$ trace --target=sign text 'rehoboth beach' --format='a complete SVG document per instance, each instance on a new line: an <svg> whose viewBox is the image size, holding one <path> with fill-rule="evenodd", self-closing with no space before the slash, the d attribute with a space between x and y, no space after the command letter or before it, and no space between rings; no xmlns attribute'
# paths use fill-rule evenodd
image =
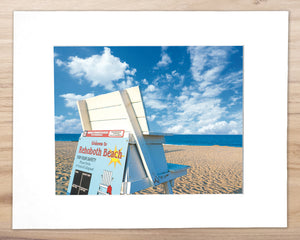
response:
<svg viewBox="0 0 300 240"><path fill-rule="evenodd" d="M106 148L102 149L99 147L95 149L91 147L90 148L79 146L79 150L78 153L85 154L100 156L102 156L112 158L117 158L121 159L123 155L120 149L118 150L113 150Z"/></svg>

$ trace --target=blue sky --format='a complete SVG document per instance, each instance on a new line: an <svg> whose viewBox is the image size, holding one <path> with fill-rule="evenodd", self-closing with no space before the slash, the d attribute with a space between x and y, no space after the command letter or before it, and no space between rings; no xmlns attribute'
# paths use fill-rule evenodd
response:
<svg viewBox="0 0 300 240"><path fill-rule="evenodd" d="M55 133L80 133L82 129L77 108L76 101L98 95L139 85L143 96L150 132L163 132L183 134L243 134L243 47L239 46L196 46L184 47L171 46L169 47L54 47L54 56L55 100Z"/></svg>

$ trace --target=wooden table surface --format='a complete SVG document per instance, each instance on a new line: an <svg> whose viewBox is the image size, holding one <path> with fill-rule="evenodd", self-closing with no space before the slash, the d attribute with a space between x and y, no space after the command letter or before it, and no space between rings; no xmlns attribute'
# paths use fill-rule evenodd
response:
<svg viewBox="0 0 300 240"><path fill-rule="evenodd" d="M212 1L200 0L187 0L183 1L173 0L164 1L158 0L127 0L122 2L114 0L107 1L101 0L71 0L67 1L57 0L52 1L32 0L0 0L0 7L0 123L0 216L0 239L132 239L253 239L300 239L300 119L300 0L216 0ZM14 10L259 10L288 10L290 14L289 37L289 70L288 115L288 228L248 229L165 229L131 230L16 230L11 230L12 222L12 142L13 136L12 132L13 82L13 61L12 57L13 51L13 14Z"/></svg>

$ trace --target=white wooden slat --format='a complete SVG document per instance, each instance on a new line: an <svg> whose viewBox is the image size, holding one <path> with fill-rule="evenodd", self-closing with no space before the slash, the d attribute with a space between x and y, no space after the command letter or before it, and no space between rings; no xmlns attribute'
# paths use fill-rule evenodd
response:
<svg viewBox="0 0 300 240"><path fill-rule="evenodd" d="M128 95L130 100L132 103L137 102L141 102L142 100L142 99L139 87L137 86L135 87L134 87L126 89Z"/></svg>
<svg viewBox="0 0 300 240"><path fill-rule="evenodd" d="M113 106L122 104L121 103L121 99L119 94L117 93L119 92L112 92L110 93L101 95L87 99L86 98L86 102L88 110L94 109L97 108L101 108Z"/></svg>
<svg viewBox="0 0 300 240"><path fill-rule="evenodd" d="M127 116L126 112L122 106L120 105L118 106L114 106L103 108L97 108L90 110L89 111L89 115L90 121L106 120L115 119L120 119L127 118Z"/></svg>
<svg viewBox="0 0 300 240"><path fill-rule="evenodd" d="M89 115L87 108L86 101L84 100L80 100L82 101L77 101L77 105L81 121L81 123L83 131L87 130L91 130L92 129L91 126L90 122Z"/></svg>
<svg viewBox="0 0 300 240"><path fill-rule="evenodd" d="M89 113L89 118L91 122L107 120L122 120L127 118L127 114L123 108L119 106L114 106L116 107L112 107L99 109L90 110ZM149 134L149 132L147 122L145 117L141 117L137 118L138 122L143 133Z"/></svg>
<svg viewBox="0 0 300 240"><path fill-rule="evenodd" d="M145 117L141 117L143 118L137 118L139 124L142 131L144 132L148 132L149 131L148 128L147 122Z"/></svg>
<svg viewBox="0 0 300 240"><path fill-rule="evenodd" d="M92 130L119 130L132 131L132 129L128 120L126 119L120 119L116 120L109 120L97 121L93 121L91 122L91 126Z"/></svg>
<svg viewBox="0 0 300 240"><path fill-rule="evenodd" d="M97 108L89 110L89 115L90 121L102 120L107 119L111 119L126 118L127 115L125 110L124 109L121 105L117 105L115 106L108 107L102 108ZM145 121L147 120L145 118L146 118L142 103L141 102L137 103L133 103L132 105L135 111L137 119L138 118L144 118ZM148 130L148 127L147 122L144 123L146 129Z"/></svg>
<svg viewBox="0 0 300 240"><path fill-rule="evenodd" d="M136 102L132 103L133 108L137 117L146 117L146 116L143 104L142 102Z"/></svg>
<svg viewBox="0 0 300 240"><path fill-rule="evenodd" d="M133 108L130 101L128 94L126 90L124 90L119 92L120 96L122 99L122 104L128 115L129 121L128 121L131 126L132 130L132 132L136 141L138 150L140 154L144 167L146 171L147 175L154 186L155 186L161 183L157 175L156 170L152 163L151 156L147 145L144 139L142 131L140 127Z"/></svg>

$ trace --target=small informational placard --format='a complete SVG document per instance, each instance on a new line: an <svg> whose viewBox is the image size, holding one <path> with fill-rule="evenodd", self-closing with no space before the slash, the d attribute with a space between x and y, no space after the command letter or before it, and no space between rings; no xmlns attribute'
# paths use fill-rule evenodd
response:
<svg viewBox="0 0 300 240"><path fill-rule="evenodd" d="M83 134L83 136L88 137L105 137L116 138L120 138L124 137L124 130L94 130L90 131L85 131Z"/></svg>
<svg viewBox="0 0 300 240"><path fill-rule="evenodd" d="M120 195L121 189L128 146L128 136L124 136L124 130L102 130L100 131L89 131L83 133L79 140L70 178L67 194L70 195L113 195L111 194Z"/></svg>

